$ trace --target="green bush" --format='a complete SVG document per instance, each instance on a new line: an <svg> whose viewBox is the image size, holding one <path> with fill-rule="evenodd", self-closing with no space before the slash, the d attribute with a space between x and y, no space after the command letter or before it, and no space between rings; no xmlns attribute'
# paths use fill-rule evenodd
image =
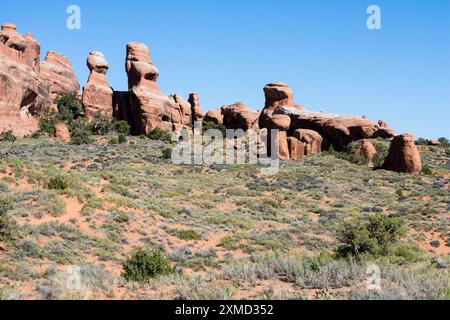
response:
<svg viewBox="0 0 450 320"><path fill-rule="evenodd" d="M142 282L146 282L158 276L170 274L173 270L168 261L166 257L158 250L152 250L148 249L140 248L133 253L123 264L123 274L124 278L128 281Z"/></svg>
<svg viewBox="0 0 450 320"><path fill-rule="evenodd" d="M432 169L428 164L424 164L422 168L422 173L425 175L432 175L433 173Z"/></svg>
<svg viewBox="0 0 450 320"><path fill-rule="evenodd" d="M78 118L80 119L75 120L71 129L71 143L76 145L89 144L93 142L91 127L88 123L87 125L85 118Z"/></svg>
<svg viewBox="0 0 450 320"><path fill-rule="evenodd" d="M112 125L114 131L121 135L127 136L130 135L130 125L125 121L113 120Z"/></svg>
<svg viewBox="0 0 450 320"><path fill-rule="evenodd" d="M226 127L223 125L219 125L212 122L205 122L205 120L202 124L202 132L204 133L208 130L212 129L221 131L224 138L225 136L226 138Z"/></svg>
<svg viewBox="0 0 450 320"><path fill-rule="evenodd" d="M66 178L62 176L51 177L46 186L48 188L46 189L63 191L67 190L69 185Z"/></svg>
<svg viewBox="0 0 450 320"><path fill-rule="evenodd" d="M15 142L17 138L16 137L13 132L14 131L9 130L8 131L4 131L0 133L0 142Z"/></svg>
<svg viewBox="0 0 450 320"><path fill-rule="evenodd" d="M79 99L76 92L71 93L63 93L59 95L55 100L60 117L61 120L66 122L71 127L73 120L78 118L82 115L84 111L82 106L82 102Z"/></svg>
<svg viewBox="0 0 450 320"><path fill-rule="evenodd" d="M440 144L441 145L445 147L448 146L450 146L450 143L448 138L442 137L438 139L438 141Z"/></svg>
<svg viewBox="0 0 450 320"><path fill-rule="evenodd" d="M199 231L192 230L172 229L173 230L169 230L169 234L170 234L182 240L200 240L202 237L201 233L197 232Z"/></svg>
<svg viewBox="0 0 450 320"><path fill-rule="evenodd" d="M92 134L97 135L108 135L112 130L112 124L110 119L104 114L100 112L96 112L94 115L94 118L90 124Z"/></svg>
<svg viewBox="0 0 450 320"><path fill-rule="evenodd" d="M391 254L395 248L394 244L403 236L405 232L403 223L400 219L382 215L375 215L370 217L367 221L358 220L345 222L343 227L338 234L339 245L336 253L341 257L361 257L368 254L375 257L384 256Z"/></svg>
<svg viewBox="0 0 450 320"><path fill-rule="evenodd" d="M156 140L166 142L171 142L171 134L159 128L156 128L147 134L147 138L151 139L152 140Z"/></svg>
<svg viewBox="0 0 450 320"><path fill-rule="evenodd" d="M116 137L111 137L108 142L108 144L112 145L116 145L120 142L118 142L118 138Z"/></svg>
<svg viewBox="0 0 450 320"><path fill-rule="evenodd" d="M42 133L45 133L51 136L54 136L56 132L55 129L56 124L57 124L62 121L59 113L54 111L48 110L46 110L41 116L39 124L40 130L38 130Z"/></svg>
<svg viewBox="0 0 450 320"><path fill-rule="evenodd" d="M118 142L119 144L123 144L127 142L127 139L125 135L121 134L118 136Z"/></svg>
<svg viewBox="0 0 450 320"><path fill-rule="evenodd" d="M420 139L417 139L415 143L417 144L415 145L427 145L426 139L422 138L418 138Z"/></svg>
<svg viewBox="0 0 450 320"><path fill-rule="evenodd" d="M339 152L334 149L331 145L328 150L325 154L331 155L339 159L345 160L358 165L367 165L368 161L365 157L357 154L344 152Z"/></svg>
<svg viewBox="0 0 450 320"><path fill-rule="evenodd" d="M171 159L172 157L172 150L171 148L167 148L163 150L163 158L166 159Z"/></svg>
<svg viewBox="0 0 450 320"><path fill-rule="evenodd" d="M12 209L12 203L11 199L7 198L0 198L0 240L5 241L3 240L8 240L12 238L12 223L8 213L9 210Z"/></svg>

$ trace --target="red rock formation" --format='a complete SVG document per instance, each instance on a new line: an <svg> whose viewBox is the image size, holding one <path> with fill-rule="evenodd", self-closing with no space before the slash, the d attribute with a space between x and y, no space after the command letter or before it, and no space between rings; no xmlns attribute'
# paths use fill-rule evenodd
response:
<svg viewBox="0 0 450 320"><path fill-rule="evenodd" d="M87 65L90 71L90 73L87 84L84 86L83 91L82 101L85 113L88 118L92 120L94 116L98 112L108 117L112 117L113 113L113 92L106 78L106 74L109 68L109 65L104 56L103 53L94 51L89 54L87 61Z"/></svg>
<svg viewBox="0 0 450 320"><path fill-rule="evenodd" d="M59 123L55 125L55 136L65 142L70 142L71 138L69 129L68 128L65 124L61 123Z"/></svg>
<svg viewBox="0 0 450 320"><path fill-rule="evenodd" d="M40 63L40 72L39 76L46 82L49 89L51 103L53 107L56 107L54 103L59 94L68 93L75 93L80 97L80 86L69 60L61 54L53 51L49 51L46 56L45 61Z"/></svg>
<svg viewBox="0 0 450 320"><path fill-rule="evenodd" d="M39 64L40 46L30 33L23 37L16 31L16 26L12 24L5 24L1 26L0 37L0 131L11 130L19 137L32 133L38 129L38 122L35 117L49 104L49 96L47 84L39 78Z"/></svg>
<svg viewBox="0 0 450 320"><path fill-rule="evenodd" d="M373 166L373 160L375 156L377 153L376 149L370 140L366 139L362 139L357 141L352 144L350 149L349 152L359 155L367 159L369 164L369 166Z"/></svg>
<svg viewBox="0 0 450 320"><path fill-rule="evenodd" d="M254 129L258 128L258 122L259 114L249 108L244 104L240 102L227 106L222 106L223 123L227 129L235 129L233 130L241 129L245 131L249 129Z"/></svg>
<svg viewBox="0 0 450 320"><path fill-rule="evenodd" d="M288 141L290 158L292 160L297 160L302 157L305 156L305 151L306 145L298 140L297 138L293 137L288 137L287 140Z"/></svg>
<svg viewBox="0 0 450 320"><path fill-rule="evenodd" d="M159 72L154 66L151 61L148 47L144 44L140 43L129 43L127 46L126 69L128 77L130 105L132 117L133 116L132 129L135 134L146 134L156 128L159 128L171 132L181 123L181 117L178 118L179 112L179 106L171 99L160 91L156 83L159 76Z"/></svg>
<svg viewBox="0 0 450 320"><path fill-rule="evenodd" d="M430 139L426 139L426 142L428 146L436 146L440 145L439 141Z"/></svg>
<svg viewBox="0 0 450 320"><path fill-rule="evenodd" d="M422 164L420 154L414 141L414 136L410 134L404 134L395 137L392 142L390 148L388 155L382 167L383 169L397 172L410 173L420 173L422 170Z"/></svg>
<svg viewBox="0 0 450 320"><path fill-rule="evenodd" d="M193 123L203 121L203 115L201 106L199 100L199 95L196 93L191 93L188 100L191 105L192 121Z"/></svg>
<svg viewBox="0 0 450 320"><path fill-rule="evenodd" d="M294 137L302 143L303 143L305 147L304 151L304 155L311 155L321 153L322 150L323 138L320 134L313 130L303 129L296 129L293 134Z"/></svg>
<svg viewBox="0 0 450 320"><path fill-rule="evenodd" d="M213 109L209 111L208 111L205 116L204 119L205 122L211 122L215 124L219 125L223 124L224 119L222 114L221 110L217 109Z"/></svg>
<svg viewBox="0 0 450 320"><path fill-rule="evenodd" d="M178 107L179 108L173 110L179 113L179 116L175 115L174 116L175 120L176 119L180 118L179 123L183 126L189 127L192 123L192 108L191 103L182 98L179 94L175 94L169 97L173 100L173 101Z"/></svg>

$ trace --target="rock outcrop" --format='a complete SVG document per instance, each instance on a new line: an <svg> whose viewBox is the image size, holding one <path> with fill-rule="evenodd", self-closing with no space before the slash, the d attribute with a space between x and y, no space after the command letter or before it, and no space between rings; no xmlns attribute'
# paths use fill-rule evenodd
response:
<svg viewBox="0 0 450 320"><path fill-rule="evenodd" d="M221 108L223 119L223 125L228 129L235 129L233 130L241 129L245 131L249 129L258 129L258 122L259 114L249 108L244 104L240 102L233 104L228 106L224 106Z"/></svg>
<svg viewBox="0 0 450 320"><path fill-rule="evenodd" d="M55 125L55 136L65 142L70 142L71 138L70 132L68 127L64 124L63 123L59 123Z"/></svg>
<svg viewBox="0 0 450 320"><path fill-rule="evenodd" d="M132 123L132 131L136 134L146 134L156 128L171 132L179 127L182 123L182 118L180 115L180 107L174 101L160 91L157 84L157 80L159 76L159 72L153 64L150 57L149 49L145 44L139 43L130 43L127 45L126 66L126 70L128 77L129 94L131 114L133 119Z"/></svg>
<svg viewBox="0 0 450 320"><path fill-rule="evenodd" d="M201 106L199 100L199 95L196 93L191 93L188 100L191 106L192 122L199 122L203 121L203 115Z"/></svg>
<svg viewBox="0 0 450 320"><path fill-rule="evenodd" d="M322 149L323 149L322 144L323 146L323 137L317 132L312 130L304 129L296 129L293 134L294 137L299 141L304 144L304 154L305 156L317 154L321 153Z"/></svg>
<svg viewBox="0 0 450 320"><path fill-rule="evenodd" d="M363 157L367 159L368 161L369 166L373 167L373 162L374 158L377 153L377 151L375 147L370 140L366 139L362 139L357 141L352 144L350 150L348 150L349 152Z"/></svg>
<svg viewBox="0 0 450 320"><path fill-rule="evenodd" d="M50 99L52 107L56 108L54 103L58 95L65 93L75 93L80 97L80 86L73 69L68 58L59 53L53 51L49 51L46 56L45 61L40 62L40 77L46 82L49 89Z"/></svg>
<svg viewBox="0 0 450 320"><path fill-rule="evenodd" d="M87 84L83 88L82 102L86 116L91 120L93 119L95 114L99 113L110 118L113 116L113 91L108 82L106 75L109 68L109 65L102 52L92 51L87 58L87 65L90 71L90 73Z"/></svg>
<svg viewBox="0 0 450 320"><path fill-rule="evenodd" d="M409 173L420 173L422 170L422 164L420 154L416 145L414 141L414 136L410 134L402 134L404 135L399 135L394 138L391 144L388 155L385 161L382 166L382 169L398 172Z"/></svg>
<svg viewBox="0 0 450 320"><path fill-rule="evenodd" d="M16 26L12 24L3 24L0 33L0 131L11 130L19 137L30 134L38 129L38 121L36 117L49 103L49 93L47 84L39 77L40 67L40 46L30 33L22 37L16 30Z"/></svg>
<svg viewBox="0 0 450 320"><path fill-rule="evenodd" d="M208 111L205 116L204 119L205 122L211 122L217 125L222 125L224 120L221 110L217 109L213 109L209 111Z"/></svg>

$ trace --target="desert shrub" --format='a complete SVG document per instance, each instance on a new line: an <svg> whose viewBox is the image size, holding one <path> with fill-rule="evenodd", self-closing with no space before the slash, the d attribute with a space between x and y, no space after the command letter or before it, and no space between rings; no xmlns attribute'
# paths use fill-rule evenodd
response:
<svg viewBox="0 0 450 320"><path fill-rule="evenodd" d="M165 275L169 274L173 272L173 270L169 263L167 259L160 251L155 249L151 250L150 249L140 248L133 253L123 264L123 274L124 278L128 281L143 282L147 282L153 278L161 275Z"/></svg>
<svg viewBox="0 0 450 320"><path fill-rule="evenodd" d="M151 139L152 140L156 140L166 142L171 142L171 134L159 128L156 128L147 134L147 138Z"/></svg>
<svg viewBox="0 0 450 320"><path fill-rule="evenodd" d="M163 158L166 159L171 159L172 155L172 150L171 148L167 148L163 150Z"/></svg>
<svg viewBox="0 0 450 320"><path fill-rule="evenodd" d="M77 145L89 144L93 142L92 133L90 126L90 125L87 124L85 119L81 118L75 120L72 127L71 128L71 143Z"/></svg>
<svg viewBox="0 0 450 320"><path fill-rule="evenodd" d="M415 143L417 144L415 145L427 145L426 139L422 138L418 138L420 139L417 139Z"/></svg>
<svg viewBox="0 0 450 320"><path fill-rule="evenodd" d="M51 136L54 136L56 132L55 129L56 124L57 124L62 121L59 113L48 109L42 113L39 124L39 130L41 133L45 133Z"/></svg>
<svg viewBox="0 0 450 320"><path fill-rule="evenodd" d="M121 212L122 213L118 213L113 219L114 222L119 223L125 223L129 221L130 217L125 213Z"/></svg>
<svg viewBox="0 0 450 320"><path fill-rule="evenodd" d="M428 164L424 164L422 168L422 173L425 175L432 175L433 173L432 169Z"/></svg>
<svg viewBox="0 0 450 320"><path fill-rule="evenodd" d="M442 137L438 139L438 141L440 144L441 145L447 147L445 146L450 146L450 142L448 138Z"/></svg>
<svg viewBox="0 0 450 320"><path fill-rule="evenodd" d="M100 112L96 112L94 115L94 118L90 124L92 133L95 135L108 135L112 130L112 125L111 121L105 114Z"/></svg>
<svg viewBox="0 0 450 320"><path fill-rule="evenodd" d="M374 168L380 168L383 164L389 152L390 144L386 140L382 139L375 139L377 140L372 140L372 142L376 150L376 153L373 158L373 162Z"/></svg>
<svg viewBox="0 0 450 320"><path fill-rule="evenodd" d="M127 142L127 139L125 135L121 134L118 136L118 142L119 144L123 144Z"/></svg>
<svg viewBox="0 0 450 320"><path fill-rule="evenodd" d="M338 256L343 257L347 257L351 256L358 257L368 254L376 257L381 256L385 256L389 254L394 250L393 244L397 243L400 238L404 235L404 224L400 219L383 215L375 215L370 217L367 221L356 220L345 222L343 227L338 234L338 239L340 243L337 249Z"/></svg>
<svg viewBox="0 0 450 320"><path fill-rule="evenodd" d="M130 125L125 121L113 120L112 124L113 130L119 134L120 135L128 136L130 133Z"/></svg>
<svg viewBox="0 0 450 320"><path fill-rule="evenodd" d="M61 120L66 122L70 127L72 124L74 119L76 119L83 114L83 109L82 104L78 97L77 98L77 93L73 92L74 93L63 93L59 95L55 100L60 117Z"/></svg>
<svg viewBox="0 0 450 320"><path fill-rule="evenodd" d="M395 192L395 193L398 198L398 200L402 200L406 199L405 194L404 196L403 189L401 188L397 188Z"/></svg>
<svg viewBox="0 0 450 320"><path fill-rule="evenodd" d="M16 137L13 132L13 131L10 130L6 131L6 130L0 133L0 142L15 142L17 138Z"/></svg>
<svg viewBox="0 0 450 320"><path fill-rule="evenodd" d="M189 230L173 229L174 230L169 230L169 234L170 234L182 240L200 240L202 237L201 233L200 233L197 231L193 230Z"/></svg>
<svg viewBox="0 0 450 320"><path fill-rule="evenodd" d="M369 162L368 161L365 157L358 154L353 153L349 152L339 152L334 149L331 145L328 150L325 154L331 155L339 159L345 160L358 165L365 165Z"/></svg>
<svg viewBox="0 0 450 320"><path fill-rule="evenodd" d="M223 125L216 124L212 122L205 122L205 120L202 124L202 132L204 133L209 130L212 129L221 131L223 135L223 137L226 137L226 127Z"/></svg>
<svg viewBox="0 0 450 320"><path fill-rule="evenodd" d="M12 209L12 200L8 198L0 198L0 240L8 240L12 238L12 223L8 213L9 210Z"/></svg>
<svg viewBox="0 0 450 320"><path fill-rule="evenodd" d="M63 176L61 176L51 177L46 186L47 188L48 189L53 190L57 190L62 191L67 190L68 186L68 184L67 179Z"/></svg>
<svg viewBox="0 0 450 320"><path fill-rule="evenodd" d="M120 142L118 142L118 138L116 137L111 137L108 142L108 144L112 145L116 145Z"/></svg>

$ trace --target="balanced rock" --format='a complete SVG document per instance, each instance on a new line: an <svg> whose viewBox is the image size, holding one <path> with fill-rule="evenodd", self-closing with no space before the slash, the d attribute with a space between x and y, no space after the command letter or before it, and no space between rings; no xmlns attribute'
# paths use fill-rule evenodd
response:
<svg viewBox="0 0 450 320"><path fill-rule="evenodd" d="M92 120L97 112L110 118L113 116L113 92L106 78L106 74L109 68L109 65L102 52L92 51L87 58L87 65L90 71L90 73L87 84L83 88L82 100L85 113L88 119Z"/></svg>
<svg viewBox="0 0 450 320"><path fill-rule="evenodd" d="M221 110L217 109L213 109L209 111L208 111L205 116L204 119L205 122L211 122L217 125L222 125L223 123L224 118L222 114Z"/></svg>
<svg viewBox="0 0 450 320"><path fill-rule="evenodd" d="M253 111L244 104L240 102L227 106L222 106L223 123L227 129L235 129L233 130L241 129L245 131L251 129L258 129L258 120L259 116L258 112Z"/></svg>
<svg viewBox="0 0 450 320"><path fill-rule="evenodd" d="M420 173L422 170L422 164L420 154L416 145L414 141L414 136L410 134L402 134L404 135L399 135L394 138L391 144L388 155L382 167L383 169L397 172L410 173Z"/></svg>
<svg viewBox="0 0 450 320"><path fill-rule="evenodd" d="M12 24L5 24L1 26L0 37L0 132L6 130L11 130L19 137L32 133L38 129L38 121L36 117L49 103L49 95L47 83L39 77L39 64L40 46L30 33L23 37L16 30L16 26Z"/></svg>
<svg viewBox="0 0 450 320"><path fill-rule="evenodd" d="M51 103L53 108L56 108L55 101L58 95L65 93L74 93L78 96L80 96L80 86L73 69L68 58L59 53L53 51L49 51L46 56L45 61L40 62L40 77L47 83L49 90Z"/></svg>

